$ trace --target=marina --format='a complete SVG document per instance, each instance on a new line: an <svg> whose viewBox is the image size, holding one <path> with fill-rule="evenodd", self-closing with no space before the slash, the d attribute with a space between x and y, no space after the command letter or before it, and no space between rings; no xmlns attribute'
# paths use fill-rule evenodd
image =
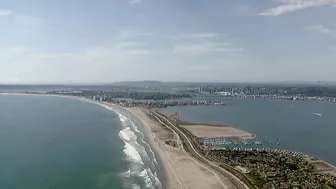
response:
<svg viewBox="0 0 336 189"><path fill-rule="evenodd" d="M287 142L286 141L282 141L277 138L272 139L274 140L268 140L266 137L263 141L257 138L253 139L242 139L235 137L224 137L222 138L203 138L199 139L200 143L206 146L210 146L213 148L242 148L246 147L253 148L258 148L262 147L267 148L285 148L287 144Z"/></svg>
<svg viewBox="0 0 336 189"><path fill-rule="evenodd" d="M287 101L271 99L258 99L232 100L226 99L227 106L201 106L193 107L189 106L177 107L170 107L163 109L163 111L178 112L180 116L179 119L185 121L227 125L232 125L241 129L255 134L256 138L249 140L240 140L236 138L226 138L219 147L261 148L268 148L290 150L305 153L325 160L336 165L336 150L331 141L335 139L336 127L332 124L336 122L335 111L336 113L336 107L333 103L317 101ZM321 116L312 114L314 113L322 114Z"/></svg>

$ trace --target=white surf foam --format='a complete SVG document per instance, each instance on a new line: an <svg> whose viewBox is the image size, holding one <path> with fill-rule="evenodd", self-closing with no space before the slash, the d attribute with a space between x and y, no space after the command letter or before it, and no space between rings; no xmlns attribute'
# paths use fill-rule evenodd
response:
<svg viewBox="0 0 336 189"><path fill-rule="evenodd" d="M142 159L140 155L136 149L130 144L127 142L125 142L124 150L123 150L125 154L128 161L132 163L138 163L142 165L145 164L142 161Z"/></svg>
<svg viewBox="0 0 336 189"><path fill-rule="evenodd" d="M139 173L139 176L142 177L146 185L145 188L148 189L155 189L151 180L148 174L146 169Z"/></svg>
<svg viewBox="0 0 336 189"><path fill-rule="evenodd" d="M141 157L145 159L146 161L150 161L150 158L147 153L145 147L141 146L137 141L137 137L133 131L128 127L120 131L119 135L122 139L130 144L140 153Z"/></svg>
<svg viewBox="0 0 336 189"><path fill-rule="evenodd" d="M153 151L148 143L144 141L144 135L138 128L134 123L133 121L131 125L138 134L141 135L141 140L142 140L141 142L146 145L149 150L149 151L151 154L153 158L153 160L156 165L159 165L155 157L155 155ZM154 163L153 166L155 166Z"/></svg>
<svg viewBox="0 0 336 189"><path fill-rule="evenodd" d="M154 171L157 167L153 164L158 164L154 153L147 142L144 141L144 135L138 128L134 122L127 116L119 112L118 115L124 127L127 127L121 131L120 132L119 136L125 141L132 145L138 152L141 156L142 160L148 163L148 167L139 172L139 170L132 171L132 175L138 172L138 177L139 176L142 177L142 178L146 184L146 188L162 188L162 185L159 179L158 179L156 171L152 172L151 167ZM140 143L147 146L148 149L152 156L150 157L147 152L145 147L141 145L137 142L138 138L136 134L132 131L132 129L137 133L141 140Z"/></svg>
<svg viewBox="0 0 336 189"><path fill-rule="evenodd" d="M155 171L154 174L150 168L147 168L146 170L151 180L151 181L155 187L156 186L158 188L162 188L161 182L160 181L157 176L157 174Z"/></svg>
<svg viewBox="0 0 336 189"><path fill-rule="evenodd" d="M135 142L137 140L137 136L134 133L129 127L128 127L124 129L119 132L119 137L120 135L121 139L127 142Z"/></svg>
<svg viewBox="0 0 336 189"><path fill-rule="evenodd" d="M131 189L141 189L141 187L139 185L133 184L131 185Z"/></svg>
<svg viewBox="0 0 336 189"><path fill-rule="evenodd" d="M122 174L126 180L125 184L129 189L130 183L126 181L128 180L133 176L141 177L144 182L146 186L145 189L156 189L154 188L163 189L160 180L158 179L156 171L152 172L152 171L148 166L146 169L143 160L148 161L148 163L152 165L152 168L156 169L154 163L158 164L154 153L150 147L150 145L144 141L144 135L138 128L134 122L128 116L116 109L108 106L99 102L96 102L91 100L81 99L81 100L99 105L111 111L116 112L124 128L119 132L119 136L124 142L124 149L123 151L126 156L126 161L130 162L131 166L128 171L127 171ZM148 155L145 147L141 145L137 142L138 138L136 134L132 130L139 134L142 144L146 145L153 158L153 159ZM132 183L130 189L142 189L139 185Z"/></svg>

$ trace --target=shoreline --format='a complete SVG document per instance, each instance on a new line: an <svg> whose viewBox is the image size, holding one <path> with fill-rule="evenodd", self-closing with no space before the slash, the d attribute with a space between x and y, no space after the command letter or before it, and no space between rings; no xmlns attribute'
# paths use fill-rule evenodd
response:
<svg viewBox="0 0 336 189"><path fill-rule="evenodd" d="M257 138L256 134L251 133L238 127L230 125L218 124L214 124L201 122L197 122L182 120L180 117L180 113L178 112L168 112L161 109L156 109L156 111L165 116L169 118L174 120L180 126L186 129L194 135L198 137L199 138L207 139L218 138L237 138L245 140L251 140ZM208 135L207 135L205 130L209 131L210 130L217 130L217 132L213 132L212 134ZM195 128L197 128L198 127L204 131L199 131L202 133L195 132ZM216 134L221 133L220 137ZM220 130L226 130L221 132ZM206 134L203 136L201 135Z"/></svg>
<svg viewBox="0 0 336 189"><path fill-rule="evenodd" d="M157 152L158 158L161 163L161 168L163 172L163 180L162 184L164 189L187 189L191 188L198 189L202 189L206 188L213 189L238 189L226 176L222 175L218 176L217 171L214 171L205 164L194 158L188 154L183 150L182 143L178 140L179 136L176 136L172 131L161 124L158 121L147 115L146 109L138 107L121 107L115 104L104 102L104 104L115 108L119 108L135 116L141 123L141 125L145 132L154 151ZM167 144L171 142L174 144Z"/></svg>
<svg viewBox="0 0 336 189"><path fill-rule="evenodd" d="M173 173L169 173L169 169L174 169L171 167L169 168L169 164L168 159L164 157L165 155L160 146L156 140L153 131L148 124L148 122L141 117L144 115L138 115L136 110L135 111L134 108L129 107L123 107L112 103L106 102L94 101L90 99L83 97L69 96L59 95L37 94L33 94L11 93L5 93L8 94L30 95L37 96L48 96L68 98L78 100L85 101L91 103L104 105L121 110L123 110L128 113L131 113L131 118L136 117L136 119L140 121L141 123L141 129L145 132L146 138L147 139L149 143L151 148L152 148L159 163L160 170L159 170L161 174L162 172L162 177L163 178L159 177L163 188L171 188L174 184L172 180L173 179L169 179L172 174L173 176ZM316 159L318 159L322 162L324 162L329 165L330 165L335 168L333 165L319 158ZM141 108L137 107L135 109L140 109ZM144 113L144 110L140 110L143 111Z"/></svg>
<svg viewBox="0 0 336 189"><path fill-rule="evenodd" d="M70 96L63 95L43 94L37 94L17 93L0 93L0 95L19 95L26 96L24 95L35 96L56 97L65 98L75 100L83 101L86 103L90 103L98 105L102 107L103 108L105 108L101 106L106 106L112 108L111 112L118 113L126 114L131 120L136 122L140 121L140 126L142 131L144 131L145 140L149 142L148 144L153 151L156 161L157 159L159 168L158 177L161 183L162 189L167 189L174 188L170 182L172 179L168 175L172 174L167 171L169 167L166 162L163 158L159 148L155 144L155 140L154 142L151 136L150 137L151 131L149 130L147 131L146 125L144 121L142 121L140 116L139 116L131 109L127 107L123 107L112 103L106 102L94 101L90 99L84 97Z"/></svg>
<svg viewBox="0 0 336 189"><path fill-rule="evenodd" d="M159 163L160 174L161 178L159 178L161 182L162 186L163 189L168 189L173 188L172 185L172 180L169 175L172 174L168 171L170 168L168 164L167 165L167 160L165 160L164 156L158 145L155 141L149 127L147 125L142 119L139 115L130 108L124 107L119 106L115 104L106 102L104 102L100 104L102 104L108 106L112 108L120 109L126 113L129 113L132 119L136 118L137 120L134 121L140 121L141 130L144 130L145 137L148 141L150 146L152 149L154 153L155 157Z"/></svg>

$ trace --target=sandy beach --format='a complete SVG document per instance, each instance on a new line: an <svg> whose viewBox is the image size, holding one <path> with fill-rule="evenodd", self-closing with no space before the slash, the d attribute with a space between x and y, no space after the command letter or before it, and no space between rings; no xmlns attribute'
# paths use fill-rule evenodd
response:
<svg viewBox="0 0 336 189"><path fill-rule="evenodd" d="M183 151L181 146L178 142L177 137L174 133L164 126L147 116L146 112L143 109L136 107L130 108L123 108L132 114L140 120L143 127L147 134L151 144L161 162L165 177L164 188L171 189L191 189L189 188L198 189L233 189L237 188L225 177L220 175L215 175L214 172L202 163L189 156ZM116 105L109 103L104 104L115 107ZM171 144L167 144L168 140ZM170 145L175 144L177 145Z"/></svg>
<svg viewBox="0 0 336 189"><path fill-rule="evenodd" d="M255 137L256 136L252 134L237 128L229 126L219 126L201 125L179 125L182 127L188 130L196 136L200 138L220 138L231 137L235 137L243 139L251 139Z"/></svg>
<svg viewBox="0 0 336 189"><path fill-rule="evenodd" d="M182 127L186 129L194 135L200 138L223 138L236 137L242 139L252 139L256 137L256 135L248 132L236 127L228 125L219 125L203 123L195 123L181 120L178 112L172 112L159 110L159 112L169 118L177 121L180 127Z"/></svg>

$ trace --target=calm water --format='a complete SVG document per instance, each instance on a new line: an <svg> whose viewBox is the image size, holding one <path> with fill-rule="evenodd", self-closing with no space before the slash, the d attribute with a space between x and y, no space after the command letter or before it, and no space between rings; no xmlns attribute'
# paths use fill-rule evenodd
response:
<svg viewBox="0 0 336 189"><path fill-rule="evenodd" d="M129 116L120 112L115 112L108 108L100 105L72 99L56 97L23 95L0 95L0 189L21 189L25 188L34 189L92 189L109 188L113 189L126 188L162 188L157 176L158 164L144 136L138 127L137 122L131 120Z"/></svg>
<svg viewBox="0 0 336 189"><path fill-rule="evenodd" d="M287 149L302 152L319 157L336 165L336 150L335 146L336 136L336 104L332 103L313 101L289 101L281 100L261 99L231 100L229 99L225 101L229 104L225 106L216 105L212 106L197 106L171 107L164 109L168 111L175 111L179 112L183 120L233 125L257 135L257 140L262 142L264 147L269 147ZM276 142L280 141L279 146ZM269 143L271 141L275 143Z"/></svg>

